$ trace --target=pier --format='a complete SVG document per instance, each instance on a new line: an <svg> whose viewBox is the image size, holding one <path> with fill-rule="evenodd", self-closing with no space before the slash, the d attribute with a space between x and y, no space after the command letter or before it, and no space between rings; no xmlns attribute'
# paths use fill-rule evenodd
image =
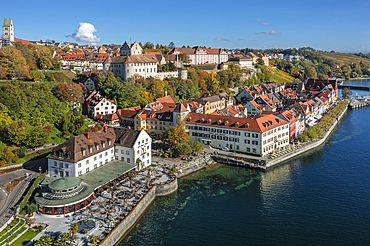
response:
<svg viewBox="0 0 370 246"><path fill-rule="evenodd" d="M352 109L354 109L362 107L369 106L370 104L370 96L366 96L364 97L357 97L350 99L349 103L349 107Z"/></svg>
<svg viewBox="0 0 370 246"><path fill-rule="evenodd" d="M370 91L370 87L369 86L365 86L351 85L338 84L338 88L341 89L348 88L352 90L363 90Z"/></svg>

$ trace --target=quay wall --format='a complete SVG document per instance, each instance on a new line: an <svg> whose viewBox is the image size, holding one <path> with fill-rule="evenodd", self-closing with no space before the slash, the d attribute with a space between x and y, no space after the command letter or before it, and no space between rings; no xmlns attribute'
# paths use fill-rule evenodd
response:
<svg viewBox="0 0 370 246"><path fill-rule="evenodd" d="M120 239L124 237L135 224L141 216L149 206L154 200L156 196L163 196L168 195L176 191L178 187L177 178L175 178L172 182L165 184L158 184L153 186L143 197L127 216L119 223L99 245L110 246L114 245L120 241Z"/></svg>
<svg viewBox="0 0 370 246"><path fill-rule="evenodd" d="M340 120L347 111L348 109L348 105L338 118L333 124L330 128L325 134L323 138L316 140L312 142L306 146L299 149L293 152L280 157L275 158L272 160L268 160L266 163L266 168L273 166L284 161L285 161L310 150L319 146L325 142L328 137L332 132L335 128Z"/></svg>
<svg viewBox="0 0 370 246"><path fill-rule="evenodd" d="M194 172L199 170L203 168L207 165L211 164L215 161L211 158L211 156L212 155L208 154L204 157L200 158L194 162L194 164L188 167L180 168L179 169L176 175L179 179L180 178Z"/></svg>

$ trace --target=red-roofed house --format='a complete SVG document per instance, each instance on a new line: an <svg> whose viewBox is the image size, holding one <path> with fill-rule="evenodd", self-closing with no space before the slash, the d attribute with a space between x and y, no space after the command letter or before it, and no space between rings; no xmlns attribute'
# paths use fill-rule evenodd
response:
<svg viewBox="0 0 370 246"><path fill-rule="evenodd" d="M238 150L265 155L272 152L277 149L281 150L285 148L289 145L289 122L286 121L274 115L268 115L260 117L255 117L241 118L208 114L189 113L185 119L186 128L189 133L190 142L196 140L217 148L222 148L226 147L232 150Z"/></svg>

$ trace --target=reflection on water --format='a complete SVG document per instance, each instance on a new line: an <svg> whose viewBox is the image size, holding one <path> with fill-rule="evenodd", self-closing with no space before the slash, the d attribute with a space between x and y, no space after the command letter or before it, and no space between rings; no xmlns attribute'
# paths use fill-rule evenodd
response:
<svg viewBox="0 0 370 246"><path fill-rule="evenodd" d="M168 196L157 198L140 220L136 226L119 245L284 245L370 245L370 235L367 228L370 221L370 174L368 154L370 150L370 130L367 122L370 122L370 106L356 110L350 110L327 142L319 148L264 172L243 168L218 164L202 170L180 179L178 192Z"/></svg>

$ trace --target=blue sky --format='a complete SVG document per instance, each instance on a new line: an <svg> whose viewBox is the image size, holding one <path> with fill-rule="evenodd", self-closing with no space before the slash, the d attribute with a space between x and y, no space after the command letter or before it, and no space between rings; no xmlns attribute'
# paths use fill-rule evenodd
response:
<svg viewBox="0 0 370 246"><path fill-rule="evenodd" d="M210 47L231 48L281 48L311 46L315 49L360 52L370 52L370 16L368 12L370 8L370 1L360 0L346 1L342 0L280 1L237 0L221 1L216 0L180 1L121 1L117 0L95 1L58 1L58 5L53 1L12 0L3 2L1 11L4 18L13 18L16 38L31 40L42 40L51 39L58 42L63 41L76 42L70 35L74 34L80 23L91 23L97 31L90 35L95 35L102 41L97 44L121 44L125 41L135 41L168 44L172 41L177 46L188 45L193 46L198 45Z"/></svg>

